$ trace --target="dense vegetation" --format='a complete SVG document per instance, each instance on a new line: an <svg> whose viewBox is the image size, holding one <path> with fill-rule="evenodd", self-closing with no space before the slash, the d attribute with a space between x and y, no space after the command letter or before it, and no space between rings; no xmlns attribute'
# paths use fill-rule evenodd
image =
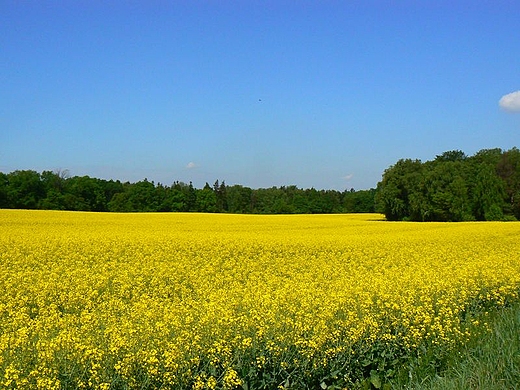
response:
<svg viewBox="0 0 520 390"><path fill-rule="evenodd" d="M240 185L227 186L224 181L216 181L212 187L208 183L200 190L192 185L177 181L168 186L145 179L135 183L99 179L86 176L69 177L65 172L19 170L6 174L0 172L0 208L23 209L43 209L89 211L136 212L195 212L285 214L334 213L360 213L382 212L388 220L441 221L504 220L520 219L520 150L515 147L506 151L499 149L484 149L472 156L466 156L461 150L449 151L437 156L433 161L422 162L418 160L402 159L387 169L376 189L339 191L331 190L301 189L294 185L277 187L254 189Z"/></svg>
<svg viewBox="0 0 520 390"><path fill-rule="evenodd" d="M461 151L450 151L437 156L434 160L423 163L419 160L402 159L385 171L382 180L378 185L376 198L379 210L385 214L388 220L439 221L460 221L520 219L520 150L516 148L506 151L497 148L481 150L473 156L467 156Z"/></svg>
<svg viewBox="0 0 520 390"><path fill-rule="evenodd" d="M334 190L301 189L294 186L286 186L261 189L253 189L239 185L228 186L223 182L216 181L212 187L207 182L203 189L194 188L193 183L174 182L170 187L145 180L134 183L106 180L84 176L68 177L67 173L46 171L41 173L31 170L18 170L7 174L0 173L0 208L15 209L41 209L87 211L140 212L215 212L272 214L277 213L343 213L374 212L374 203L375 189L358 191L350 190L342 192Z"/></svg>
<svg viewBox="0 0 520 390"><path fill-rule="evenodd" d="M79 389L102 390L164 389L222 390L388 389L390 380L403 381L395 389L417 389L425 375L444 376L461 349L488 332L503 336L511 356L518 355L518 341L510 337L519 333L509 319L510 331L497 333L491 314L520 301L520 225L516 223L488 222L484 223L383 223L379 214L320 215L254 215L186 213L95 213L0 209L0 389ZM519 359L508 361L504 350L479 371L505 387L489 386L487 382L466 382L462 389L518 388L518 370L509 371Z"/></svg>
<svg viewBox="0 0 520 390"><path fill-rule="evenodd" d="M431 360L422 356L416 360L411 360L408 365L403 367L400 375L391 380L391 389L438 390L456 390L479 389L493 390L516 389L520 381L520 325L520 304L516 302L511 305L484 313L480 313L475 322L477 335L467 342L445 354L435 365ZM481 321L488 329L479 335L478 330Z"/></svg>

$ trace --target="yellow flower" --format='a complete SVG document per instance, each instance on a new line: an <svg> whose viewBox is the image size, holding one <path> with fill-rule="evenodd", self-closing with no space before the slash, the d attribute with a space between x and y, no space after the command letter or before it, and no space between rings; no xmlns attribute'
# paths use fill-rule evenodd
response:
<svg viewBox="0 0 520 390"><path fill-rule="evenodd" d="M224 386L225 389L232 389L242 385L242 381L238 376L237 372L233 369L232 368L228 368L225 373L223 378Z"/></svg>
<svg viewBox="0 0 520 390"><path fill-rule="evenodd" d="M354 358L360 345L367 347L379 343L412 349L433 344L448 348L471 337L472 327L489 328L485 320L472 320L472 307L500 306L517 299L520 286L520 226L515 223L386 223L377 215L278 215L274 216L176 213L125 214L6 210L0 211L0 387L59 388L61 378L79 388L105 388L116 379L129 388L143 387L142 378L174 388L235 388L243 385L239 373L269 369L291 372L300 369L325 369L346 355Z"/></svg>

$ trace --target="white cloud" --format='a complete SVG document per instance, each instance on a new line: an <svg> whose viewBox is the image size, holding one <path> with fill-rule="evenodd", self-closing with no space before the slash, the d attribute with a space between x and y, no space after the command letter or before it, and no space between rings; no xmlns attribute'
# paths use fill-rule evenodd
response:
<svg viewBox="0 0 520 390"><path fill-rule="evenodd" d="M503 96L499 101L499 106L503 109L510 112L520 112L520 91L516 91L511 93L510 93Z"/></svg>
<svg viewBox="0 0 520 390"><path fill-rule="evenodd" d="M198 165L193 162L189 162L186 166L187 169L192 169L197 167Z"/></svg>
<svg viewBox="0 0 520 390"><path fill-rule="evenodd" d="M352 174L348 174L344 176L343 177L344 180L349 181L355 176L351 173Z"/></svg>

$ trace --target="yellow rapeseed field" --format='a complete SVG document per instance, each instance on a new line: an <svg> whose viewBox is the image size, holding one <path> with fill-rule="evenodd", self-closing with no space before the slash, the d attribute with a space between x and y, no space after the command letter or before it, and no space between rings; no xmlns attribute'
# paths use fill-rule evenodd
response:
<svg viewBox="0 0 520 390"><path fill-rule="evenodd" d="M381 215L303 215L133 214L0 210L0 388L83 389L127 389L158 388L202 389L326 387L329 383L351 384L372 373L387 370L402 357L436 346L448 348L470 337L471 311L482 310L518 299L520 283L520 223L397 223L384 221Z"/></svg>

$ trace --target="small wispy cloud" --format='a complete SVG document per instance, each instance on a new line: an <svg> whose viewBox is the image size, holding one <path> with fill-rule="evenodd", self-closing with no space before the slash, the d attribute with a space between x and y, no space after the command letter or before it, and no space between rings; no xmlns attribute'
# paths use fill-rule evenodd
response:
<svg viewBox="0 0 520 390"><path fill-rule="evenodd" d="M503 96L502 97L499 101L499 106L506 111L511 112L520 112L520 91L517 91L510 93Z"/></svg>
<svg viewBox="0 0 520 390"><path fill-rule="evenodd" d="M351 174L348 174L344 176L343 177L344 180L349 181L354 177L354 174L350 173Z"/></svg>
<svg viewBox="0 0 520 390"><path fill-rule="evenodd" d="M199 166L197 164L193 162L189 162L186 166L187 169L193 169Z"/></svg>

